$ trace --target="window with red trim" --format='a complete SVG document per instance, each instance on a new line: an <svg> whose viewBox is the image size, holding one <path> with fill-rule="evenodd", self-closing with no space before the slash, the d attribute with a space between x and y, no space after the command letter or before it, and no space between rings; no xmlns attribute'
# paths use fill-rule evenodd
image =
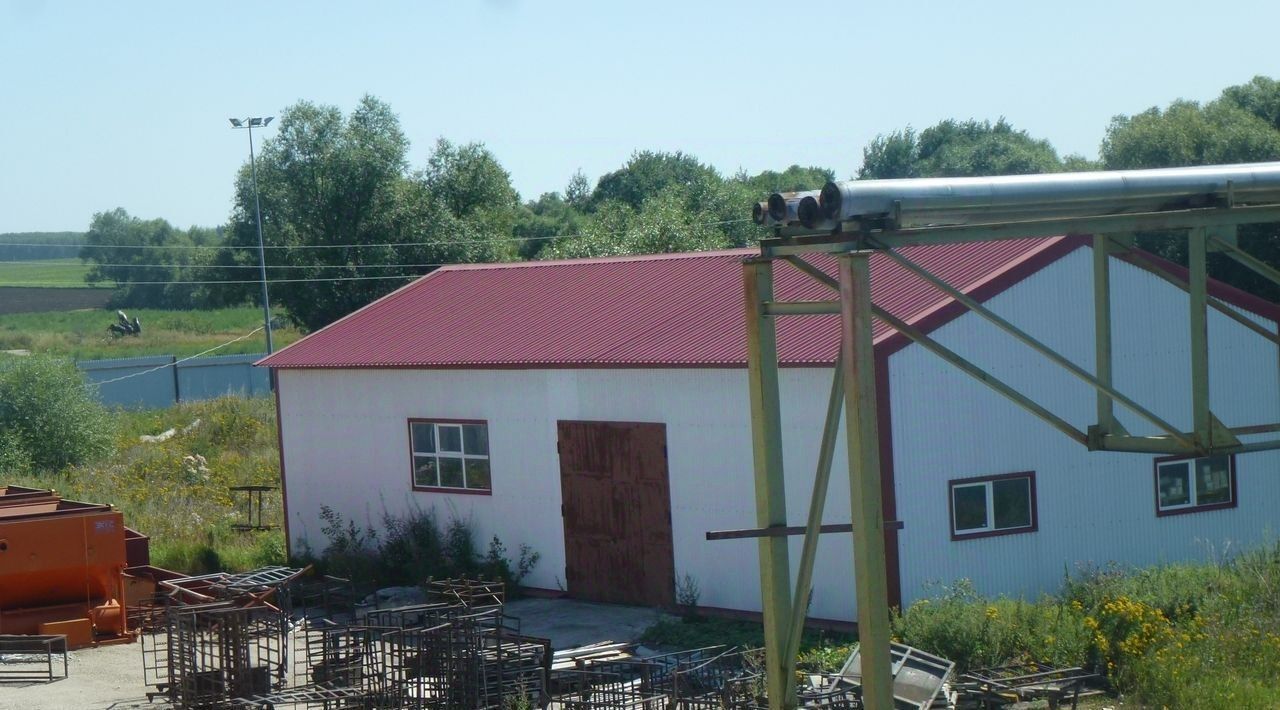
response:
<svg viewBox="0 0 1280 710"><path fill-rule="evenodd" d="M1155 463L1157 515L1167 515L1234 507L1236 503L1236 492L1233 457L1228 455L1197 458L1173 458L1157 459Z"/></svg>
<svg viewBox="0 0 1280 710"><path fill-rule="evenodd" d="M491 491L491 473L486 422L466 421L424 420L418 419L409 421L412 462L412 484L415 489L487 493Z"/></svg>
<svg viewBox="0 0 1280 710"><path fill-rule="evenodd" d="M1034 472L1018 473L953 480L949 482L949 505L952 539L960 539L1030 532L1037 530L1037 519Z"/></svg>

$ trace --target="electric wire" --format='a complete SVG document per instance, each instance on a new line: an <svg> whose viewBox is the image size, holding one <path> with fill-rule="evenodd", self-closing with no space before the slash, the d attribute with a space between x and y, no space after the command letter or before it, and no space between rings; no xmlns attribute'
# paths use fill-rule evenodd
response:
<svg viewBox="0 0 1280 710"><path fill-rule="evenodd" d="M356 243L328 244L264 245L263 250L278 250L376 248L451 245L480 245L492 242L518 242L578 238L586 235L578 233L533 237L490 237L479 239L442 239L414 242ZM72 247L96 249L158 249L181 250L212 250L233 249L258 251L259 245L165 245L143 244L100 244L78 243L50 244L0 241L0 246L27 247ZM751 221L749 217L694 224L689 226L718 226ZM611 236L625 233L625 229L618 231L597 233L602 236Z"/></svg>

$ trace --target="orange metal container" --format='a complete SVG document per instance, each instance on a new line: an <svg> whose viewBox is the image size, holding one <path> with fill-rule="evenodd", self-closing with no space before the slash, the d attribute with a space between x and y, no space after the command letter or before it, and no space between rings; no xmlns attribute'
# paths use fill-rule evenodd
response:
<svg viewBox="0 0 1280 710"><path fill-rule="evenodd" d="M26 503L36 500L56 500L60 498L54 491L50 490L29 488L9 485L11 486L0 486L0 506L5 506Z"/></svg>
<svg viewBox="0 0 1280 710"><path fill-rule="evenodd" d="M29 500L0 505L0 634L38 634L40 625L79 619L91 619L96 636L118 636L127 633L125 616L122 612L125 598L122 572L126 566L125 535L122 515L108 506L47 498L34 497Z"/></svg>

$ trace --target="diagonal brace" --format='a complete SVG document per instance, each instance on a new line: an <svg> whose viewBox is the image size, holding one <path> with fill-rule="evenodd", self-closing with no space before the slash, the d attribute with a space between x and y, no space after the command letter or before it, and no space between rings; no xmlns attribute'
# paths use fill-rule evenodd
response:
<svg viewBox="0 0 1280 710"><path fill-rule="evenodd" d="M975 313L1088 384L1105 394L1176 439L1190 446L1193 442L1177 428L1108 384L1104 383L1070 360L984 306L975 299L950 285L915 262L882 244L881 252L904 268L964 305Z"/></svg>

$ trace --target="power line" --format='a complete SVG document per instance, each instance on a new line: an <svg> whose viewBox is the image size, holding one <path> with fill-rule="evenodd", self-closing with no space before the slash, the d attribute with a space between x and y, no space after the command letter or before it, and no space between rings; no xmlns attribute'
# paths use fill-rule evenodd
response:
<svg viewBox="0 0 1280 710"><path fill-rule="evenodd" d="M533 237L492 237L470 240L462 239L364 244L356 243L330 244L276 245L266 245L264 249L287 250L316 249L405 247L422 246L455 245L479 245L492 242L523 242L574 238L586 236L580 233ZM216 250L229 249L258 250L258 246L240 245L195 245L99 244L78 243L53 245L61 247L72 246L82 248L109 249L159 249L182 250ZM718 226L752 221L749 218L736 219L694 224L690 227L707 226ZM8 246L21 247L43 247L52 245L33 243L12 243L0 241L0 247ZM625 230L598 233L603 236L611 236L625 233Z"/></svg>
<svg viewBox="0 0 1280 710"><path fill-rule="evenodd" d="M58 267L81 269L86 266L116 268L178 268L211 269L260 269L259 265L190 264L176 263L147 263L143 264L86 262L76 263L41 261L0 261L0 265ZM267 269L338 269L361 268L430 268L450 265L446 263L418 263L416 264L326 264L304 265L280 265L266 264Z"/></svg>
<svg viewBox="0 0 1280 710"><path fill-rule="evenodd" d="M235 343L246 339L264 330L265 326L259 326L255 330L197 354L142 371L106 380L86 383L85 387L94 387L113 383L148 374L170 367L174 367L179 364L211 353Z"/></svg>
<svg viewBox="0 0 1280 710"><path fill-rule="evenodd" d="M414 275L376 276L328 277L285 279L268 279L267 284L356 281L401 279L399 280L419 279L426 274ZM242 280L224 280L212 279L210 280L168 280L146 281L129 281L117 282L119 286L146 285L233 285L256 284L262 283L262 279ZM61 282L68 284L76 284L79 282Z"/></svg>

